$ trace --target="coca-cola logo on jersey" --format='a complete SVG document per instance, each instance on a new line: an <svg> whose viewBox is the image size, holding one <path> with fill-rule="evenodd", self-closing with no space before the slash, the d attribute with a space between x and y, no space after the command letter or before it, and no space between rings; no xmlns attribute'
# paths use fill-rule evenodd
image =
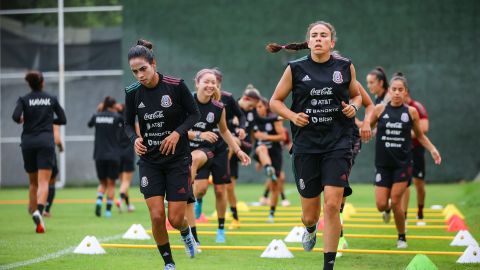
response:
<svg viewBox="0 0 480 270"><path fill-rule="evenodd" d="M150 120L159 119L164 117L163 112L164 111L157 111L151 114L146 113L144 116L144 120Z"/></svg>
<svg viewBox="0 0 480 270"><path fill-rule="evenodd" d="M317 96L330 95L334 94L332 92L332 87L325 87L321 89L312 88L310 92L311 97L312 96Z"/></svg>

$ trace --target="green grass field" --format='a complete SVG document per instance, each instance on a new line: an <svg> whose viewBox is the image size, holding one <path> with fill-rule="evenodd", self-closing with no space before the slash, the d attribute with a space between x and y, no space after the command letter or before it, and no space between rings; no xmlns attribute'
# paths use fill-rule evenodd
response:
<svg viewBox="0 0 480 270"><path fill-rule="evenodd" d="M115 208L113 217L109 219L94 217L94 203L55 203L52 209L52 218L46 219L47 233L42 235L35 234L33 225L25 203L5 204L6 200L21 200L27 198L27 189L0 189L0 270L17 263L20 269L163 269L163 262L156 249L106 249L107 255L78 255L71 252L86 235L94 235L104 243L154 244L154 240L140 241L124 240L119 237L134 223L141 223L146 229L150 228L148 212L137 187L133 187L130 192L137 210L133 213L118 213ZM293 252L295 259L268 259L260 258L261 251L219 251L205 250L194 259L187 258L183 250L174 250L174 259L178 269L277 269L321 269L323 264L323 255L318 252ZM427 185L427 205L454 203L466 217L466 222L475 239L480 240L480 183L467 183L469 184ZM337 259L336 269L404 269L414 256L410 255L370 255L345 253L343 257ZM449 247L449 240L418 240L408 239L408 250L465 251L464 247ZM396 250L396 241L392 239L347 239L351 249L377 249ZM374 207L373 185L353 185L354 193L348 200L356 207ZM227 236L227 245L242 245L267 246L274 237L270 236ZM68 188L57 192L57 199L94 199L96 195L95 188ZM480 269L480 264L472 265L462 265L454 263L459 257L432 255L428 257L441 269ZM256 201L263 190L262 185L239 185L236 193L242 201L249 202ZM407 233L407 240L409 235L434 235L451 236L455 233L448 233L444 229L426 230L410 229ZM393 229L362 229L346 229L345 233L364 234L396 234ZM214 204L213 189L211 187L204 203L205 214L212 213ZM289 184L286 188L287 195L294 206L299 206L299 198L294 186ZM242 228L237 231L277 231L288 232L291 228ZM199 235L202 246L215 245L214 236ZM181 244L178 233L170 236L170 242L175 245ZM23 262L31 262L38 258L46 259L40 262L26 265ZM411 207L415 206L415 193L412 188ZM215 230L215 228L199 228L198 231ZM299 247L302 245L287 243L288 247ZM316 246L321 248L322 242L320 238ZM269 214L265 211L265 217Z"/></svg>

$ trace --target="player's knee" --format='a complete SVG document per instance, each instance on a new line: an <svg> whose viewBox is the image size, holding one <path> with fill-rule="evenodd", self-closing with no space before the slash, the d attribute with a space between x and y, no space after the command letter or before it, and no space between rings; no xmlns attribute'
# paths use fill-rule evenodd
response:
<svg viewBox="0 0 480 270"><path fill-rule="evenodd" d="M177 228L177 229L182 227L184 222L184 215L176 215L174 214L170 215L170 213L168 218L171 225L175 228Z"/></svg>
<svg viewBox="0 0 480 270"><path fill-rule="evenodd" d="M150 211L150 215L151 217L152 223L158 225L165 224L166 218L165 213L160 211Z"/></svg>
<svg viewBox="0 0 480 270"><path fill-rule="evenodd" d="M376 201L376 206L379 211L384 211L388 209L388 205L387 201Z"/></svg>
<svg viewBox="0 0 480 270"><path fill-rule="evenodd" d="M326 201L324 204L324 212L326 216L332 216L338 214L340 211L340 204L335 202L336 201L329 200L331 201Z"/></svg>

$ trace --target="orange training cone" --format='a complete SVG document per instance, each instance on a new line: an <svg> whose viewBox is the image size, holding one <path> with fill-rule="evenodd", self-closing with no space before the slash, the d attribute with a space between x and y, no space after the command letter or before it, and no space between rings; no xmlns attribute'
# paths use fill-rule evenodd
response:
<svg viewBox="0 0 480 270"><path fill-rule="evenodd" d="M450 224L448 226L447 231L452 232L457 232L461 230L468 230L467 226L461 218L457 216L457 218L453 217L451 220Z"/></svg>
<svg viewBox="0 0 480 270"><path fill-rule="evenodd" d="M208 220L205 216L203 212L197 220L196 218L196 222L199 223L208 223Z"/></svg>

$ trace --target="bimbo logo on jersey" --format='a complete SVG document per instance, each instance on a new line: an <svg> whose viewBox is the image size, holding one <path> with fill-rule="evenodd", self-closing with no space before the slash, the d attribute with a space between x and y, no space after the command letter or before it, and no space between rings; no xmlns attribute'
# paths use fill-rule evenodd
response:
<svg viewBox="0 0 480 270"><path fill-rule="evenodd" d="M50 98L38 98L34 99L30 99L29 102L29 106L47 106L51 105L50 100Z"/></svg>
<svg viewBox="0 0 480 270"><path fill-rule="evenodd" d="M213 123L214 121L214 119L215 117L213 112L209 112L207 115L206 120L208 123Z"/></svg>
<svg viewBox="0 0 480 270"><path fill-rule="evenodd" d="M163 95L161 99L161 106L165 108L167 108L171 106L172 105L172 101L169 95Z"/></svg>
<svg viewBox="0 0 480 270"><path fill-rule="evenodd" d="M342 75L340 71L335 71L333 74L333 82L334 82L338 84L339 84L343 83L343 79Z"/></svg>

